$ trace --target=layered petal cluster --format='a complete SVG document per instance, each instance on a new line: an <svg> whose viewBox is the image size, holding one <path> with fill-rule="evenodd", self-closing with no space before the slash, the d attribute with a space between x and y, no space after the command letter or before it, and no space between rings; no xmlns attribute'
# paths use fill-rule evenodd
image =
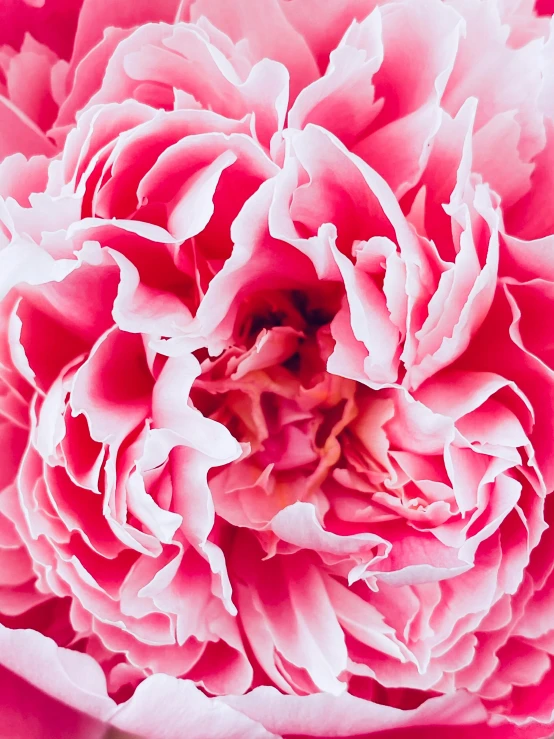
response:
<svg viewBox="0 0 554 739"><path fill-rule="evenodd" d="M103 731L103 722L149 737L205 736L222 736L261 737L329 736L423 736L433 727L453 738L475 725L484 737L546 737L554 724L554 573L552 564L554 371L550 319L554 306L554 26L526 0L354 0L319 3L309 0L209 0L121 3L86 0L69 11L48 0L28 4L0 52L0 423L4 443L0 479L0 665L14 686L6 699L16 722L18 695L32 692L46 717L50 699L64 703L58 735L81 722L83 732ZM57 667L61 680L54 690L30 670L28 652ZM57 11L75 31L70 42L34 26ZM156 714L161 695L165 703L186 704L162 731Z"/></svg>

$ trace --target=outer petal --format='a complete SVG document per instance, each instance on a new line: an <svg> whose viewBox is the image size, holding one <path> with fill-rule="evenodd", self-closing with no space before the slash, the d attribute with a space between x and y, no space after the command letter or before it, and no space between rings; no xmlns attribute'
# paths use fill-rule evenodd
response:
<svg viewBox="0 0 554 739"><path fill-rule="evenodd" d="M71 55L77 22L83 0L34 0L27 2L20 0L4 0L0 5L0 44L7 44L19 49L25 33L29 33L40 42L46 45L63 59L69 59Z"/></svg>
<svg viewBox="0 0 554 739"><path fill-rule="evenodd" d="M190 9L190 16L193 21L204 15L218 28L226 33L236 42L244 38L255 61L267 57L283 63L289 70L291 77L291 96L293 100L300 90L320 75L314 58L304 38L288 21L279 0L267 0L262 3L253 3L248 0L234 0L232 6L224 0L195 0Z"/></svg>
<svg viewBox="0 0 554 739"><path fill-rule="evenodd" d="M23 113L7 98L0 96L0 159L15 153L21 153L28 157L39 154L53 155L55 151L54 145L45 135L36 124Z"/></svg>
<svg viewBox="0 0 554 739"><path fill-rule="evenodd" d="M471 725L486 721L486 712L478 699L460 691L454 695L430 699L414 710L403 710L381 705L346 694L335 696L323 694L300 697L282 695L273 688L258 688L245 696L220 699L254 719L262 721L267 728L280 734L316 737L331 737L369 736L400 729L406 729L406 737L412 736L411 729L414 737L428 736L434 730L430 727L464 725L466 733Z"/></svg>
<svg viewBox="0 0 554 739"><path fill-rule="evenodd" d="M196 688L193 683L159 674L148 678L138 687L133 697L116 711L111 722L115 727L151 739L206 739L277 739L276 735L266 730L262 723L229 706L222 702L207 697ZM163 708L163 720L155 708Z"/></svg>
<svg viewBox="0 0 554 739"><path fill-rule="evenodd" d="M116 704L107 696L104 676L98 664L90 657L81 653L57 647L54 641L32 630L10 630L0 625L0 663L5 670L9 670L61 703L83 712L94 718L104 721L109 719ZM50 725L51 736L55 735L53 723L56 713L47 717ZM6 693L2 690L0 694L4 698Z"/></svg>
<svg viewBox="0 0 554 739"><path fill-rule="evenodd" d="M131 28L151 22L157 22L164 21L170 23L175 20L179 6L181 0L162 0L155 2L148 0L138 0L132 3L122 2L112 2L108 0L84 0L79 18L71 64L71 74L79 62L102 38L105 29L111 26L119 28Z"/></svg>

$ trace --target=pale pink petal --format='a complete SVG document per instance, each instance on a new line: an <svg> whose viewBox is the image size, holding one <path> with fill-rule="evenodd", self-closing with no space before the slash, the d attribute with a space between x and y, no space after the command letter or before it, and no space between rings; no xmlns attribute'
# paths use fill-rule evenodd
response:
<svg viewBox="0 0 554 739"><path fill-rule="evenodd" d="M65 704L100 720L107 720L113 712L115 705L107 695L105 679L100 667L91 657L74 651L57 647L55 642L34 631L28 630L10 630L0 625L0 662L4 668L10 670L48 695Z"/></svg>
<svg viewBox="0 0 554 739"><path fill-rule="evenodd" d="M143 681L129 700L115 711L111 723L118 729L154 739L181 739L184 730L188 739L277 739L276 735L265 729L262 722L250 718L241 711L209 698L199 691L190 681L178 680L165 675L154 675ZM158 705L164 709L164 719L160 722L160 716L151 708Z"/></svg>
<svg viewBox="0 0 554 739"><path fill-rule="evenodd" d="M271 530L282 540L299 548L312 549L320 554L324 560L336 561L349 560L356 564L350 571L348 576L350 583L362 578L370 565L381 560L387 556L391 547L390 543L378 536L367 533L349 536L340 536L325 530L317 520L315 507L311 504L299 502L280 511L271 521Z"/></svg>
<svg viewBox="0 0 554 739"><path fill-rule="evenodd" d="M236 42L244 39L253 58L257 61L265 57L281 62L288 68L291 76L291 98L294 99L301 88L319 76L315 60L304 39L286 18L279 0L269 0L263 8L251 5L244 0L238 0L231 9L221 0L195 0L190 9L190 18L194 21L204 15L217 27L225 32Z"/></svg>
<svg viewBox="0 0 554 739"><path fill-rule="evenodd" d="M164 21L169 23L175 20L179 6L179 0L164 0L154 6L147 0L141 0L131 5L114 4L106 0L84 0L79 17L71 63L71 67L74 71L76 66L93 47L101 41L105 29L111 26L126 29L152 22Z"/></svg>
<svg viewBox="0 0 554 739"><path fill-rule="evenodd" d="M466 733L472 725L486 720L485 709L478 699L463 692L457 693L453 696L445 696L429 699L417 709L403 710L381 705L346 694L338 697L322 694L304 697L284 696L273 688L265 687L256 690L245 696L220 699L254 719L264 721L264 725L270 730L286 734L293 732L297 734L318 737L337 735L346 737L404 728L408 737L411 726L417 732L433 731L431 727L445 727L464 724ZM325 721L320 720L325 716Z"/></svg>

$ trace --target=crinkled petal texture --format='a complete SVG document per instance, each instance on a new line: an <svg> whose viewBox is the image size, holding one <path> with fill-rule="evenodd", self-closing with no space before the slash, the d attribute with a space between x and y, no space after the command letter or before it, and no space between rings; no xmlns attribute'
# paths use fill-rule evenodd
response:
<svg viewBox="0 0 554 739"><path fill-rule="evenodd" d="M0 703L10 737L100 737L116 732L156 739L355 737L412 738L429 736L531 739L550 735L554 724L554 538L554 346L551 327L554 308L554 26L526 0L174 0L129 2L9 0L0 55L0 523Z"/></svg>

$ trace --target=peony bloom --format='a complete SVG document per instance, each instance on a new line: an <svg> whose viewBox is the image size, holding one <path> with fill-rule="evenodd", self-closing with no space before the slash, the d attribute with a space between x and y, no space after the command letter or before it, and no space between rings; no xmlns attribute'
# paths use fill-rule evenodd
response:
<svg viewBox="0 0 554 739"><path fill-rule="evenodd" d="M0 417L3 444L0 473L0 694L12 736L61 737L99 737L116 730L150 738L382 737L404 739L428 736L530 739L549 736L554 726L554 533L554 360L550 318L554 301L554 27L532 0L143 0L139 2L9 0L0 55Z"/></svg>

